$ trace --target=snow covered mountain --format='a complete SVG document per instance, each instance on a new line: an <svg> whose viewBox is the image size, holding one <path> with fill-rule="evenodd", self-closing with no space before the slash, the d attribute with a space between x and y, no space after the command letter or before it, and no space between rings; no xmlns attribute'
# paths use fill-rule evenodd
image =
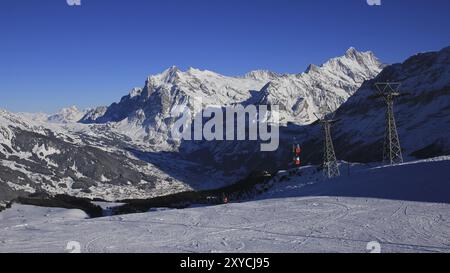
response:
<svg viewBox="0 0 450 273"><path fill-rule="evenodd" d="M88 112L81 122L88 124L102 124L109 123L119 131L124 133L137 142L141 142L147 145L153 145L154 149L161 150L171 150L170 139L170 129L176 119L170 115L173 109L185 107L193 109L194 101L202 99L204 105L229 105L247 99L251 90L261 88L271 79L272 75L262 73L263 78L255 79L253 74L243 78L226 77L210 71L202 71L192 68L185 72L180 71L177 67L171 67L162 73L148 78L143 89L135 88L128 95L123 97L119 103L114 103L107 108L101 107Z"/></svg>
<svg viewBox="0 0 450 273"><path fill-rule="evenodd" d="M184 72L176 67L172 67L160 74L148 77L144 87L134 89L118 103L114 103L108 107L100 107L89 112L81 119L81 123L92 124L114 123L114 127L136 140L154 144L154 149L173 149L175 144L170 142L170 129L175 120L171 115L172 111L184 107L194 110L194 101L201 99L204 107L211 105L226 106L240 103L245 104L256 104L279 105L281 110L280 116L282 123L293 122L300 124L308 124L315 121L314 112L318 112L321 107L327 106L334 110L344 102L354 93L364 80L375 77L381 70L383 66L371 52L359 52L351 47L343 56L332 59L321 66L310 65L305 73L291 75L287 74L281 75L267 71L253 71L241 77L228 77L210 71L191 68Z"/></svg>

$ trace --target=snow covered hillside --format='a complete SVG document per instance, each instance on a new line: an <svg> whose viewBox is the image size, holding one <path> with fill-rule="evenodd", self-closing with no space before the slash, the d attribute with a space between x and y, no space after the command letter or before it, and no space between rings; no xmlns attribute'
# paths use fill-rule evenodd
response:
<svg viewBox="0 0 450 273"><path fill-rule="evenodd" d="M302 168L303 175L289 180L277 182L272 189L256 201L208 207L199 207L180 210L166 210L137 214L88 219L82 211L42 208L18 205L0 213L0 252L65 252L69 241L79 242L81 252L368 252L367 244L374 241L380 244L382 252L450 252L450 181L448 177L450 158L444 157L431 160L414 162L397 166L368 168L361 165L352 165L352 175L328 181L318 181L320 176L312 167Z"/></svg>

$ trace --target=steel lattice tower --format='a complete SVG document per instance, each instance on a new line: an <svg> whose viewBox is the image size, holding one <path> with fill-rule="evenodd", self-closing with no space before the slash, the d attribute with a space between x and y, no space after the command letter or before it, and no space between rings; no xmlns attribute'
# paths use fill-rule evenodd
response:
<svg viewBox="0 0 450 273"><path fill-rule="evenodd" d="M384 162L392 165L395 164L403 163L402 151L401 149L394 113L394 101L396 97L400 96L398 90L401 84L399 83L376 83L375 85L378 90L378 97L383 97L387 105L386 114L386 121L385 136L383 150L383 160Z"/></svg>
<svg viewBox="0 0 450 273"><path fill-rule="evenodd" d="M324 132L324 158L323 169L325 177L331 178L340 176L340 173L336 157L333 143L331 135L331 127L337 120L323 118L321 119L316 115L322 125Z"/></svg>

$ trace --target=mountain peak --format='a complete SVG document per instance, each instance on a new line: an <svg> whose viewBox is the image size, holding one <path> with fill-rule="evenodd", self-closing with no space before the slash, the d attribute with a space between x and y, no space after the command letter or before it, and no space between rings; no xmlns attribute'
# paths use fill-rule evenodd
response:
<svg viewBox="0 0 450 273"><path fill-rule="evenodd" d="M178 67L176 65L172 65L172 66L165 70L168 72L176 72L180 71Z"/></svg>
<svg viewBox="0 0 450 273"><path fill-rule="evenodd" d="M57 113L50 116L49 116L47 120L52 123L66 123L77 122L83 118L83 117L87 111L83 111L79 110L77 106L74 105L69 107L63 108L57 112Z"/></svg>
<svg viewBox="0 0 450 273"><path fill-rule="evenodd" d="M375 56L372 51L367 51L365 52L359 51L353 47L350 47L346 52L344 56L348 58L355 58L362 57L371 58L375 58Z"/></svg>
<svg viewBox="0 0 450 273"><path fill-rule="evenodd" d="M316 72L320 69L319 68L317 65L313 64L309 64L306 70L305 69L305 73L310 73L311 71Z"/></svg>
<svg viewBox="0 0 450 273"><path fill-rule="evenodd" d="M178 77L178 73L181 72L176 66L172 66L166 70L161 74L161 78L162 78L164 82L171 82Z"/></svg>
<svg viewBox="0 0 450 273"><path fill-rule="evenodd" d="M268 70L253 70L244 75L244 78L250 79L248 78L255 79L269 79L278 77L279 75L275 73Z"/></svg>
<svg viewBox="0 0 450 273"><path fill-rule="evenodd" d="M353 55L357 53L359 53L359 51L357 51L354 47L350 47L348 50L347 48L346 55Z"/></svg>
<svg viewBox="0 0 450 273"><path fill-rule="evenodd" d="M382 65L371 51L365 52L361 52L357 50L353 47L350 47L345 53L345 55L333 58L329 60L325 63L319 66L314 64L310 64L305 71L306 74L313 72L318 72L322 69L335 70L339 67L343 66L344 67L349 67L357 65L365 65L382 68Z"/></svg>
<svg viewBox="0 0 450 273"><path fill-rule="evenodd" d="M173 65L159 74L149 76L146 81L146 86L150 85L150 83L160 82L167 83L173 83L178 79L179 79L180 70L177 66Z"/></svg>
<svg viewBox="0 0 450 273"><path fill-rule="evenodd" d="M141 95L143 90L144 89L136 87L132 89L129 94L130 98L136 97Z"/></svg>

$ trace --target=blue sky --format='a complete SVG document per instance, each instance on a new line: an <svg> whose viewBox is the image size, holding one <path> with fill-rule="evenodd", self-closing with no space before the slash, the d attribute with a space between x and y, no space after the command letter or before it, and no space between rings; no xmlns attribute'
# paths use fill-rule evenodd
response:
<svg viewBox="0 0 450 273"><path fill-rule="evenodd" d="M348 47L353 46L360 50L372 50L383 62L390 63L402 61L407 57L418 52L437 50L450 45L450 0L382 0L382 6L368 6L365 0L332 1L328 0L154 0L82 0L81 7L69 7L64 0L0 0L0 107L13 111L53 112L62 107L76 105L82 108L108 104L117 101L133 87L142 86L147 75L158 73L173 65L185 69L192 67L211 70L228 75L239 75L255 69L267 69L278 72L298 73L304 71L309 63L321 64L329 58L343 54Z"/></svg>

